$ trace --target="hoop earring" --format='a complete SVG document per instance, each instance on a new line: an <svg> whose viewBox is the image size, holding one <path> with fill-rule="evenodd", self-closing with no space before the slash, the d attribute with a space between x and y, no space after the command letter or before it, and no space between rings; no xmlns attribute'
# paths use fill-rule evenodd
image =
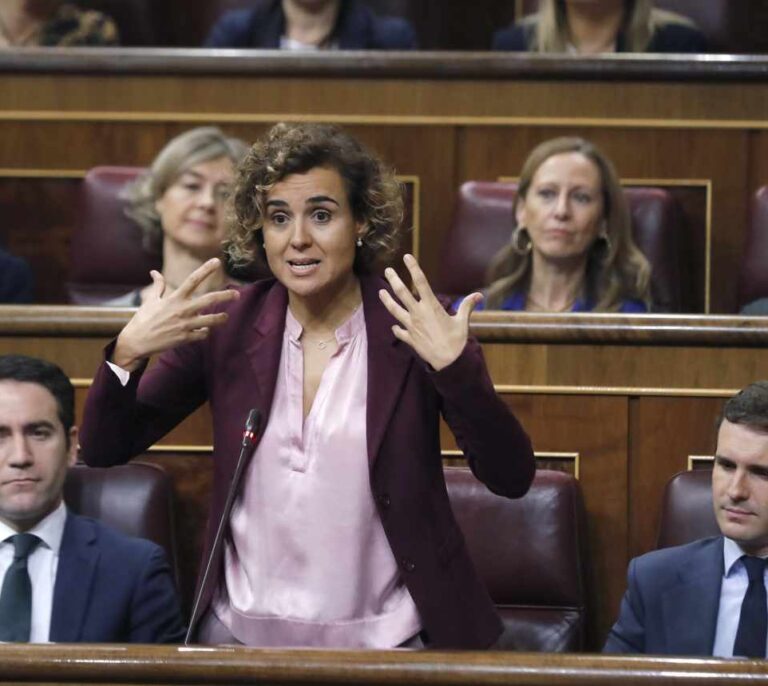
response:
<svg viewBox="0 0 768 686"><path fill-rule="evenodd" d="M603 241L604 245L604 251L603 260L605 260L612 254L613 248L612 242L609 235L608 236L607 230L603 230L603 232L598 236L598 240Z"/></svg>
<svg viewBox="0 0 768 686"><path fill-rule="evenodd" d="M518 254L523 256L529 254L532 249L532 242L527 230L524 226L518 225L514 230L511 237L511 244L514 251ZM521 237L524 242L525 243L521 243Z"/></svg>

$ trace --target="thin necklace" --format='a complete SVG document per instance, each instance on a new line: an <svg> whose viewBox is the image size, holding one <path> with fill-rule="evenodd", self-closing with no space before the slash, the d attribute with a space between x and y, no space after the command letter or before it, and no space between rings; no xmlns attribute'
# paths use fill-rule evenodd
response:
<svg viewBox="0 0 768 686"><path fill-rule="evenodd" d="M302 336L302 341L315 345L318 349L323 350L326 348L329 343L336 340L335 335L327 339L319 341L315 341L306 337L307 336Z"/></svg>

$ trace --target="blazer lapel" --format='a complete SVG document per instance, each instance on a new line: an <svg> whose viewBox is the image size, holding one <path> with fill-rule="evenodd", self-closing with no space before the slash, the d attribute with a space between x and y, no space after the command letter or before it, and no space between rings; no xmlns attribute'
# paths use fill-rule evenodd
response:
<svg viewBox="0 0 768 686"><path fill-rule="evenodd" d="M667 645L669 654L711 655L714 643L723 571L723 540L722 536L705 545L694 553L688 564L680 573L680 584L666 591L663 600L663 612Z"/></svg>
<svg viewBox="0 0 768 686"><path fill-rule="evenodd" d="M262 421L262 430L268 420L275 390L281 354L287 306L287 290L280 284L276 282L267 295L253 326L253 338L245 350L254 376L254 392L255 398L254 407L259 407L263 414Z"/></svg>
<svg viewBox="0 0 768 686"><path fill-rule="evenodd" d="M68 511L63 534L54 588L50 632L50 641L55 642L76 642L80 640L86 610L90 601L91 589L99 555L95 542L96 536L94 528L90 522L79 517Z"/></svg>
<svg viewBox="0 0 768 686"><path fill-rule="evenodd" d="M368 381L366 414L367 428L367 442L369 465L373 467L388 425L400 395L414 356L410 348L393 336L391 326L397 323L379 300L378 291L387 284L379 278L369 276L360 278L368 342Z"/></svg>

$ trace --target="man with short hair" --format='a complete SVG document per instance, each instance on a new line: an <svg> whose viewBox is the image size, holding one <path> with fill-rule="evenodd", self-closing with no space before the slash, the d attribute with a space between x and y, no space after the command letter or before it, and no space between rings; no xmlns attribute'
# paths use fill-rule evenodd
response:
<svg viewBox="0 0 768 686"><path fill-rule="evenodd" d="M78 429L74 426L74 388L62 370L52 363L22 355L0 355L0 581L0 641L43 642L182 642L184 635L180 609L170 569L163 550L154 543L124 535L96 521L70 513L61 499L67 469L76 462Z"/></svg>
<svg viewBox="0 0 768 686"><path fill-rule="evenodd" d="M768 604L765 579L768 553L768 382L762 381L750 385L726 402L718 423L717 444L712 475L712 494L715 516L722 535L675 547L654 551L633 560L629 566L627 590L622 602L619 618L609 634L604 650L610 652L765 658L768 641Z"/></svg>

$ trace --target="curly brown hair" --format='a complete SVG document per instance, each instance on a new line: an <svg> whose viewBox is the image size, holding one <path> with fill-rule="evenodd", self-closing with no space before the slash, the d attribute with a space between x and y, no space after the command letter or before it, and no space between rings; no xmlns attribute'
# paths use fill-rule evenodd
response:
<svg viewBox="0 0 768 686"><path fill-rule="evenodd" d="M290 175L306 173L317 167L333 168L343 179L352 213L356 221L364 225L361 247L357 248L353 268L356 274L367 273L392 259L399 248L403 219L403 191L392 170L342 128L334 125L311 123L278 123L262 138L255 143L239 166L235 184L234 199L225 249L235 265L244 266L257 260L266 263L262 232L266 199L273 186Z"/></svg>

